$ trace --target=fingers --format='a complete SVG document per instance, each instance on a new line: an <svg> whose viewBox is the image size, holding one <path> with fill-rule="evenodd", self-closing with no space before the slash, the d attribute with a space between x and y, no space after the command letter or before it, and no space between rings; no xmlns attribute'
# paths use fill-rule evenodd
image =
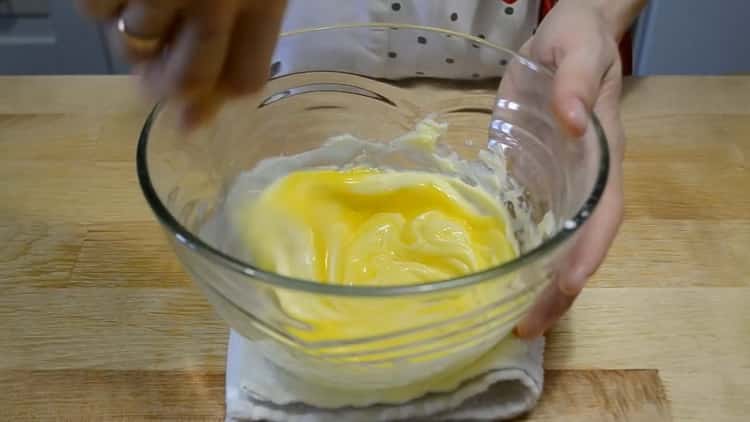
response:
<svg viewBox="0 0 750 422"><path fill-rule="evenodd" d="M155 99L176 98L183 104L186 126L192 126L212 116L226 98L258 90L268 78L270 61L287 1L261 2L242 0L77 0L81 9L95 17L111 21L116 18L115 44L127 59L135 64L148 96Z"/></svg>
<svg viewBox="0 0 750 422"><path fill-rule="evenodd" d="M586 282L596 271L603 261L616 235L623 218L623 211L622 186L620 181L614 181L608 185L599 205L590 219L581 230L582 231L570 256L567 268L560 276L560 290L569 295L575 295L582 290ZM615 169L609 173L622 173L617 164L618 169Z"/></svg>
<svg viewBox="0 0 750 422"><path fill-rule="evenodd" d="M529 312L516 327L516 335L522 338L533 338L543 334L569 309L589 278L597 269L603 261L615 237L622 220L622 201L621 184L617 182L609 185L598 208L584 227L569 258L569 264L542 293Z"/></svg>
<svg viewBox="0 0 750 422"><path fill-rule="evenodd" d="M582 289L587 279L596 271L603 261L615 237L623 218L623 177L622 163L625 138L619 111L619 102L621 86L620 65L617 60L606 76L595 109L609 142L610 152L610 168L608 176L608 182L600 202L589 220L584 226L569 259L568 267L561 278L561 289L569 294L575 294Z"/></svg>
<svg viewBox="0 0 750 422"><path fill-rule="evenodd" d="M224 64L229 42L235 19L235 6L225 2L226 7L216 7L210 2L197 2L196 5L185 18L180 31L171 46L159 85L165 88L168 93L174 93L185 99L197 98L210 92L215 87Z"/></svg>
<svg viewBox="0 0 750 422"><path fill-rule="evenodd" d="M593 109L599 118L609 142L611 160L607 186L597 207L590 218L581 229L575 244L567 257L565 266L558 273L556 279L540 296L529 312L516 327L516 334L523 338L531 338L541 335L553 325L568 309L582 290L590 276L596 271L603 261L615 237L623 218L623 200L622 159L625 140L619 113L619 105L621 86L621 66L616 56L610 64L605 60L578 55L564 56L555 80L555 106L562 123L582 135L586 125L576 127L572 108L576 105L565 105L563 100L570 99L579 100L585 108L582 115L588 120L588 110ZM579 81L575 78L590 78Z"/></svg>
<svg viewBox="0 0 750 422"><path fill-rule="evenodd" d="M581 229L572 250L567 257L565 265L558 274L555 281L546 289L527 315L517 326L517 335L523 338L530 338L541 335L567 310L584 287L586 283L603 262L615 238L623 218L623 182L621 153L624 137L618 111L619 87L619 76L605 80L600 99L595 107L609 139L612 152L608 182L599 204L590 218ZM615 68L613 72L620 71Z"/></svg>
<svg viewBox="0 0 750 422"><path fill-rule="evenodd" d="M615 62L605 76L598 99L594 107L609 141L611 156L608 182L600 202L591 217L582 228L578 238L566 261L565 267L559 272L555 282L544 291L529 313L517 326L517 334L525 339L543 334L567 310L584 287L586 282L602 263L615 238L623 218L623 192L622 153L625 140L619 113L619 101L621 86L620 68L619 61Z"/></svg>
<svg viewBox="0 0 750 422"><path fill-rule="evenodd" d="M160 37L167 33L170 28L175 22L178 9L178 2L166 0L131 0L128 4L127 8L123 11L122 16L126 21L132 35L150 38Z"/></svg>
<svg viewBox="0 0 750 422"><path fill-rule="evenodd" d="M125 0L76 0L76 4L79 10L92 17L97 19L110 20L117 16L119 11L125 2Z"/></svg>
<svg viewBox="0 0 750 422"><path fill-rule="evenodd" d="M223 102L223 96L217 89L219 78L225 62L230 38L236 15L236 2L223 2L222 7L218 7L210 2L197 2L181 23L179 32L173 40L168 51L163 52L160 58L145 65L141 71L148 89L152 95L159 97L169 96L178 98L183 107L181 125L186 129L194 128L212 117Z"/></svg>
<svg viewBox="0 0 750 422"><path fill-rule="evenodd" d="M177 20L178 14L178 2L166 0L136 0L130 2L120 15L127 34L120 33L114 39L118 50L130 61L136 63L142 62L156 57L163 46L168 40ZM138 43L130 42L128 35L133 37L157 41L152 48L142 48Z"/></svg>
<svg viewBox="0 0 750 422"><path fill-rule="evenodd" d="M269 66L280 28L285 6L285 1L270 2L267 7L262 10L246 10L239 17L233 33L221 82L222 90L232 96L242 95L256 91L260 89L269 76Z"/></svg>
<svg viewBox="0 0 750 422"><path fill-rule="evenodd" d="M203 96L193 101L185 103L181 111L181 117L180 124L183 129L188 131L196 128L213 119L225 101L227 96L219 91L214 91Z"/></svg>
<svg viewBox="0 0 750 422"><path fill-rule="evenodd" d="M605 77L601 87L599 98L596 103L594 110L604 130L609 142L611 161L612 164L619 164L623 161L626 141L620 114L620 103L622 87L622 66L619 56L610 68Z"/></svg>
<svg viewBox="0 0 750 422"><path fill-rule="evenodd" d="M224 99L224 94L219 91L219 81L226 58L231 35L237 16L237 0L223 2L219 5L212 2L195 2L192 9L182 11L179 29L171 41L168 48L162 51L158 57L145 63L138 69L148 95L157 98L171 97L177 99L181 109L181 123L184 129L191 129L210 119L218 110Z"/></svg>
<svg viewBox="0 0 750 422"><path fill-rule="evenodd" d="M600 202L592 216L584 225L563 269L559 272L556 278L539 297L529 312L516 327L516 334L522 338L531 338L541 335L564 314L584 287L587 281L603 262L610 247L615 238L623 217L622 167L620 162L614 162L610 170L610 179Z"/></svg>
<svg viewBox="0 0 750 422"><path fill-rule="evenodd" d="M537 301L532 307L529 313L519 322L514 331L518 337L526 339L534 338L544 334L571 306L577 295L569 295L563 292L559 288L559 284L554 279L541 294Z"/></svg>
<svg viewBox="0 0 750 422"><path fill-rule="evenodd" d="M553 282L545 289L527 314L516 327L516 335L522 338L533 338L544 334L571 306L584 287L587 280L596 270L603 261L616 235L619 226L622 220L622 194L610 184L597 210L583 228L569 259L569 265L562 270Z"/></svg>
<svg viewBox="0 0 750 422"><path fill-rule="evenodd" d="M598 97L602 80L613 62L617 50L614 41L610 42L603 38L596 38L585 45L571 45L564 48L561 53L561 57L557 59L558 67L555 75L554 90L554 108L557 115L565 129L575 136L581 136L585 131L589 117L589 113L593 108Z"/></svg>

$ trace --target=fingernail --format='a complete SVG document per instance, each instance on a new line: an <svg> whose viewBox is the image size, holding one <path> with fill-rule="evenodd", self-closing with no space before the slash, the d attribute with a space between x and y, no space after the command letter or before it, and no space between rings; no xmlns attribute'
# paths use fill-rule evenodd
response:
<svg viewBox="0 0 750 422"><path fill-rule="evenodd" d="M570 123L576 133L583 134L586 129L588 121L588 114L584 105L582 101L574 97L569 103L567 116Z"/></svg>

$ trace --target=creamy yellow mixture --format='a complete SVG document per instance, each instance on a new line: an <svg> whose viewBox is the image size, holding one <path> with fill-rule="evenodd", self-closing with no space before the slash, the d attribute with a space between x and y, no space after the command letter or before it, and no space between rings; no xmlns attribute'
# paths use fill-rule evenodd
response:
<svg viewBox="0 0 750 422"><path fill-rule="evenodd" d="M284 275L318 281L322 283L381 286L419 283L446 279L483 270L517 256L517 246L498 200L481 190L452 177L422 172L385 171L368 168L355 168L348 170L319 169L295 171L278 180L237 210L235 225L240 228L241 237L259 267ZM499 300L505 291L496 284L483 285L416 298L368 299L324 296L278 289L276 293L281 306L287 315L308 325L311 329L290 329L306 341L363 338L453 319ZM440 328L446 332L461 328L460 323ZM487 312L476 317L483 319L491 317ZM403 341L417 341L418 337L412 336ZM462 322L469 326L473 319Z"/></svg>
<svg viewBox="0 0 750 422"><path fill-rule="evenodd" d="M286 276L330 284L365 286L387 286L416 284L453 278L490 268L518 256L519 248L514 229L522 228L524 245L537 243L537 231L517 198L513 183L508 180L502 155L480 151L477 165L449 153L438 153L437 142L448 127L426 118L416 129L389 143L366 142L347 135L332 138L318 149L291 156L269 158L239 177L227 196L226 214L233 239L233 253L249 254L245 257L260 268ZM482 335L495 335L491 324L502 324L506 313L528 303L527 293L505 302L508 294L524 288L513 273L503 280L496 279L466 287L404 297L347 297L276 288L272 292L285 318L273 321L284 325L284 330L302 340L315 343L387 336L362 348L389 350L409 344L409 351L418 351L414 344L428 338L444 338L446 351L450 344L470 343ZM395 153L414 158L446 174L376 168L372 163L382 162ZM358 346L337 346L326 351L355 356ZM512 222L503 202L512 202L516 211ZM374 360L387 359L391 351L367 357ZM430 353L435 343L424 344L424 354ZM420 328L395 338L392 333ZM473 181L476 186L462 182L456 174Z"/></svg>
<svg viewBox="0 0 750 422"><path fill-rule="evenodd" d="M247 220L243 234L257 264L262 268L284 275L327 283L382 286L437 281L478 271L515 257L514 244L509 240L505 222L496 201L480 190L453 178L430 173L381 171L363 168L348 170L308 170L291 173L270 186L255 200L250 202L243 214Z"/></svg>

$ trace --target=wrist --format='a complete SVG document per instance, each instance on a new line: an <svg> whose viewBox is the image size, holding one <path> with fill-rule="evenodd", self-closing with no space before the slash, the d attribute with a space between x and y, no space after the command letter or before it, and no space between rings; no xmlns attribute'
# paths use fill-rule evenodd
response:
<svg viewBox="0 0 750 422"><path fill-rule="evenodd" d="M631 26L641 11L645 6L648 0L560 0L559 3L579 8L589 8L603 20L606 29L618 43Z"/></svg>

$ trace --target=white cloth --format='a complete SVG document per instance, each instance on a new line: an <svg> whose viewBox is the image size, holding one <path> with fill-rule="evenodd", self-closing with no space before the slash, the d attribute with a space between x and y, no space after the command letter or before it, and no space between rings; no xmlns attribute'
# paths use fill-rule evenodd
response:
<svg viewBox="0 0 750 422"><path fill-rule="evenodd" d="M309 384L276 367L258 353L253 342L232 331L230 335L226 379L226 421L233 422L261 420L275 422L319 422L330 421L353 422L359 421L438 420L497 420L511 418L528 411L535 405L542 391L543 381L542 367L544 340L523 341L510 336L451 381L460 387L449 393L433 393L425 390L420 397L402 404L376 405L365 407L351 407L325 408L326 396L335 395L333 401L341 402L348 392ZM439 390L441 386L437 385L433 387Z"/></svg>
<svg viewBox="0 0 750 422"><path fill-rule="evenodd" d="M471 79L501 76L508 58L487 48L478 48L463 39L434 33L406 30L384 31L362 30L348 30L344 37L342 32L332 31L315 35L317 43L303 37L282 41L274 56L272 71L285 73L314 70L334 70L363 74L377 78L396 79L414 77L430 77L460 79ZM372 22L405 23L443 28L480 37L511 50L516 50L530 37L538 22L539 0L325 0L290 0L283 24L283 31L339 24Z"/></svg>

